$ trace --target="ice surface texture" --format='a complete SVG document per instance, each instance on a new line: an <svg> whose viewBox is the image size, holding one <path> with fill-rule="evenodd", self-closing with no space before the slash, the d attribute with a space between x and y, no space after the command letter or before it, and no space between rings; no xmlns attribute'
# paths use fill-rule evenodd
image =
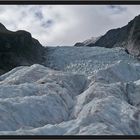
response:
<svg viewBox="0 0 140 140"><path fill-rule="evenodd" d="M48 48L45 66L37 64L30 66L25 66L17 67L5 74L0 76L0 135L75 135L135 135L140 134L140 65L137 59L129 55L122 49L118 48L110 49L98 47L91 48L85 47L76 48L74 47L57 47L53 48Z"/></svg>

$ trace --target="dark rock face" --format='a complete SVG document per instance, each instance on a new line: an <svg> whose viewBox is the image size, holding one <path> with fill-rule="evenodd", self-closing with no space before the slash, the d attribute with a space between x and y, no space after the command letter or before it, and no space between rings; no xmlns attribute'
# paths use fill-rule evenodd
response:
<svg viewBox="0 0 140 140"><path fill-rule="evenodd" d="M110 30L98 40L94 43L96 44L89 44L89 46L93 46L93 45L105 47L109 48L116 47L123 47L127 49L129 53L133 55L138 56L140 55L140 15L136 17L125 26L121 28L115 29Z"/></svg>
<svg viewBox="0 0 140 140"><path fill-rule="evenodd" d="M79 46L84 46L84 44L80 42L78 42L73 46L81 47Z"/></svg>
<svg viewBox="0 0 140 140"><path fill-rule="evenodd" d="M44 48L36 39L32 38L31 34L28 32L20 30L15 32L14 32L7 30L0 22L0 74L1 74L10 70L15 67L22 65L30 65L36 63L41 63L42 59L42 56Z"/></svg>

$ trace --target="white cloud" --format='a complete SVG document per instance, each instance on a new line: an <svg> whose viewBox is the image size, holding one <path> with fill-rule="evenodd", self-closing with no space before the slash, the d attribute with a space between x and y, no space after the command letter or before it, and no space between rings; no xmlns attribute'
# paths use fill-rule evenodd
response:
<svg viewBox="0 0 140 140"><path fill-rule="evenodd" d="M132 19L140 13L140 6L138 5L83 5L0 5L0 21L10 30L26 30L32 33L32 36L36 38L44 45L72 45L78 41L82 41L89 38L93 36L98 36L103 34L110 29L115 28L121 27L125 25Z"/></svg>

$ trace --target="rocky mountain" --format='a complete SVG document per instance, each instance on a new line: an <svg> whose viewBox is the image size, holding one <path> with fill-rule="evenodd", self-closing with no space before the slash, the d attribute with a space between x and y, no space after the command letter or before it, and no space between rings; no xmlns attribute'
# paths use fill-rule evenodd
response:
<svg viewBox="0 0 140 140"><path fill-rule="evenodd" d="M30 65L36 63L40 63L42 60L42 54L44 50L44 47L40 44L38 40L34 39L29 32L21 30L14 32L8 30L4 25L0 23L0 73L3 73L8 71L14 68L15 67L25 65Z"/></svg>
<svg viewBox="0 0 140 140"><path fill-rule="evenodd" d="M138 56L140 55L140 15L138 15L125 26L124 27L110 30L104 35L100 37L97 41L89 43L89 44L86 45L88 46L97 46L109 48L118 47L123 47L127 49L129 53L133 55Z"/></svg>

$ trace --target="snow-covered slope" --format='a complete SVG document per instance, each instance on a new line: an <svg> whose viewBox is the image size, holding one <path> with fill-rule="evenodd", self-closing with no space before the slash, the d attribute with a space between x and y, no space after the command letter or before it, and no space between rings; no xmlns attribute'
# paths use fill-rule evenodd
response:
<svg viewBox="0 0 140 140"><path fill-rule="evenodd" d="M45 66L37 64L30 66L24 66L18 67L5 74L0 77L0 135L75 135L135 135L140 134L140 65L138 61L123 50L119 48L110 49L97 47L93 48L88 48L80 47L82 48L68 47L57 47L53 48L48 48L46 52L47 52L46 62L43 62Z"/></svg>
<svg viewBox="0 0 140 140"><path fill-rule="evenodd" d="M86 40L82 42L79 42L75 43L74 47L75 46L79 47L82 46L86 46L84 47L89 46L94 46L94 45L96 42L97 41L102 37L100 36L96 37L91 37L91 38Z"/></svg>
<svg viewBox="0 0 140 140"><path fill-rule="evenodd" d="M91 37L91 38L86 40L83 42L82 43L86 46L92 43L93 44L98 40L99 40L101 36L97 37Z"/></svg>

